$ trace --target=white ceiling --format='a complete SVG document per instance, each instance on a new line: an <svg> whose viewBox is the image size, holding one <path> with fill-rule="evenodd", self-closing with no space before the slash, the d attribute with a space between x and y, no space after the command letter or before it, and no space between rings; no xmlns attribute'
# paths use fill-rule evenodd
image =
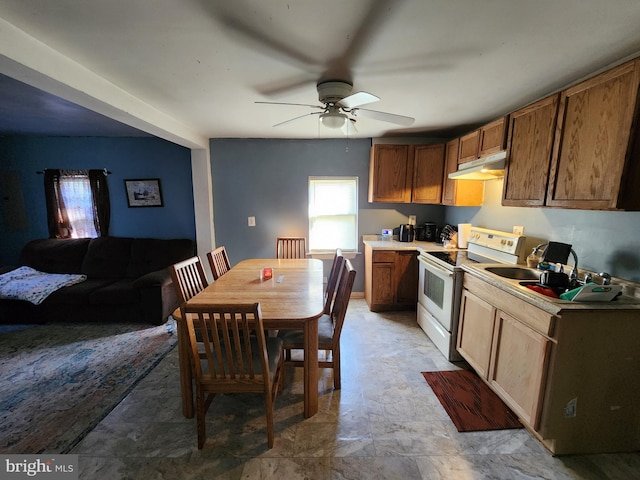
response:
<svg viewBox="0 0 640 480"><path fill-rule="evenodd" d="M0 67L0 72L63 98L65 110L53 112L54 125L72 131L74 103L144 131L187 145L212 137L310 138L343 136L341 132L320 126L316 114L275 128L271 125L315 110L305 107L254 104L259 101L317 104L316 82L328 79L350 80L356 91L368 91L382 100L365 108L414 117L416 122L408 128L359 116L353 137L364 138L391 135L441 135L459 132L498 117L603 68L640 53L640 0L129 0L0 0ZM0 83L5 98L1 112L16 125L20 123L14 109L28 111L32 123L47 102L7 101L13 89L7 81ZM86 134L90 112L80 110L85 116L78 134ZM103 117L93 119L100 125Z"/></svg>

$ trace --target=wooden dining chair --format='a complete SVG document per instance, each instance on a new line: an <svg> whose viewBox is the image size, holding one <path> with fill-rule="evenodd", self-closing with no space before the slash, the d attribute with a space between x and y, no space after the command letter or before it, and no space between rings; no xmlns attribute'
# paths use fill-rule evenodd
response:
<svg viewBox="0 0 640 480"><path fill-rule="evenodd" d="M174 287L181 307L190 299L209 285L205 274L203 265L198 256L195 256L172 265L170 269ZM180 373L181 391L186 392L192 399L193 391L193 375L188 363L180 362ZM177 327L179 355L184 358L188 358L188 353L184 339L187 335L185 324L181 317L174 315L177 320ZM193 416L193 406L188 406L185 415L190 418Z"/></svg>
<svg viewBox="0 0 640 480"><path fill-rule="evenodd" d="M340 362L340 338L355 277L356 272L349 260L345 260L342 269L335 299L330 314L324 314L318 320L318 349L330 351L330 355L326 356L324 360L319 360L317 365L321 368L333 368L334 389L341 389ZM283 339L286 356L285 365L299 367L305 366L302 360L291 360L291 350L304 350L304 333L300 330L289 330L287 331L280 331L279 336Z"/></svg>
<svg viewBox="0 0 640 480"><path fill-rule="evenodd" d="M306 237L278 237L276 247L276 258L306 258Z"/></svg>
<svg viewBox="0 0 640 480"><path fill-rule="evenodd" d="M268 447L272 448L274 444L274 404L282 377L283 365L283 341L277 337L265 338L259 302L251 304L214 304L195 306L182 305L182 316L186 321L189 339L190 358L195 376L196 392L196 405L198 448L202 449L206 440L205 416L216 394L245 393L260 393L265 395Z"/></svg>
<svg viewBox="0 0 640 480"><path fill-rule="evenodd" d="M325 301L324 314L330 314L332 305L341 271L345 260L342 255L342 251L339 247L336 251L328 278L327 285L325 292Z"/></svg>
<svg viewBox="0 0 640 480"><path fill-rule="evenodd" d="M204 270L203 266L198 255L177 263L171 266L171 274L180 305L184 303L208 286L208 282Z"/></svg>
<svg viewBox="0 0 640 480"><path fill-rule="evenodd" d="M230 263L228 257L226 250L224 246L220 246L212 251L207 253L207 256L214 280L216 280L221 276L231 269Z"/></svg>

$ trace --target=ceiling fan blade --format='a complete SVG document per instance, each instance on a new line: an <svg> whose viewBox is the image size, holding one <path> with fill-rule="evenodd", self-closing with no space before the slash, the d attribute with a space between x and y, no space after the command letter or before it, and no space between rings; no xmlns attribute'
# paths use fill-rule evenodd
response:
<svg viewBox="0 0 640 480"><path fill-rule="evenodd" d="M413 124L415 120L414 118L400 115L377 111L373 110L363 109L357 109L352 113L357 113L363 116L386 122L393 123L405 126L409 126Z"/></svg>
<svg viewBox="0 0 640 480"><path fill-rule="evenodd" d="M275 102L261 101L257 101L253 103L260 104L265 104L280 105L299 106L303 106L313 108L324 109L324 106L319 105L303 104L295 103Z"/></svg>
<svg viewBox="0 0 640 480"><path fill-rule="evenodd" d="M367 104L379 101L381 99L374 95L367 92L361 91L362 92L357 92L346 97L339 101L338 104L343 107L349 109L361 106Z"/></svg>
<svg viewBox="0 0 640 480"><path fill-rule="evenodd" d="M397 9L401 3L394 0L372 0L367 11L351 36L351 40L349 44L339 57L340 63L350 70L355 66L372 43L374 36L383 29L384 25Z"/></svg>
<svg viewBox="0 0 640 480"><path fill-rule="evenodd" d="M309 113L295 117L290 119L273 125L273 127L277 127L294 121L299 119L305 117L312 115L316 115L321 113L323 112L311 112L313 113Z"/></svg>

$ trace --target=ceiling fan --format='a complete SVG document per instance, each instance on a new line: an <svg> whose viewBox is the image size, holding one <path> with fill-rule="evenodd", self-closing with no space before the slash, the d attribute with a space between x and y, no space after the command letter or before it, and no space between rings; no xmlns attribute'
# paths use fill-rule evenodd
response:
<svg viewBox="0 0 640 480"><path fill-rule="evenodd" d="M254 103L263 104L288 105L308 107L320 110L299 116L290 119L273 125L275 127L312 115L318 115L322 124L329 128L338 129L350 124L354 127L358 115L396 124L406 126L413 124L415 118L367 109L360 107L380 100L377 96L363 91L352 93L352 83L340 80L322 81L317 84L318 98L323 105L259 101Z"/></svg>

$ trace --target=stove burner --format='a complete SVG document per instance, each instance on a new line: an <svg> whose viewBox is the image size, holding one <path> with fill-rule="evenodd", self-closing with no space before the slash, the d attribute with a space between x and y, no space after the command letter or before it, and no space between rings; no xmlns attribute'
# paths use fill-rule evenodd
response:
<svg viewBox="0 0 640 480"><path fill-rule="evenodd" d="M475 253L464 250L451 250L447 251L425 252L424 253L434 257L454 267L459 266L465 262L480 263L498 263L497 261L487 257L484 257Z"/></svg>
<svg viewBox="0 0 640 480"><path fill-rule="evenodd" d="M439 259L453 266L457 266L458 256L458 251L440 251L436 252L425 252L430 255Z"/></svg>

